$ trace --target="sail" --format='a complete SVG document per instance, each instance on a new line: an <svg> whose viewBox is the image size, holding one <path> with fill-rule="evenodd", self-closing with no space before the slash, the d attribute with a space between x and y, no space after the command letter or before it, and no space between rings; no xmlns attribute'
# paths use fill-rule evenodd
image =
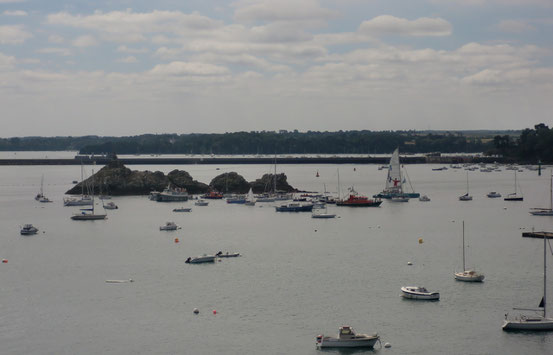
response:
<svg viewBox="0 0 553 355"><path fill-rule="evenodd" d="M254 200L254 196L252 188L250 188L248 194L247 198L249 201L253 201Z"/></svg>
<svg viewBox="0 0 553 355"><path fill-rule="evenodd" d="M543 296L541 300L541 301L538 307L539 307L543 308L545 305Z"/></svg>
<svg viewBox="0 0 553 355"><path fill-rule="evenodd" d="M399 154L399 150L400 149L396 148L391 157L388 170L388 174L386 182L386 190L391 191L395 190L402 193L402 180L400 168Z"/></svg>

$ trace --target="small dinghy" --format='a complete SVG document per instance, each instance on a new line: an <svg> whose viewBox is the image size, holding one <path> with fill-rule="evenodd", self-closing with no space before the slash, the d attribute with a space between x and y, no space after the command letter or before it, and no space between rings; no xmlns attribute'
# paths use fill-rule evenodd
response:
<svg viewBox="0 0 553 355"><path fill-rule="evenodd" d="M202 263L215 262L216 256L214 255L208 255L204 254L204 255L196 257L190 257L186 259L185 263L195 264L200 263Z"/></svg>
<svg viewBox="0 0 553 355"><path fill-rule="evenodd" d="M337 337L320 335L316 336L316 345L320 348L373 348L376 342L380 340L379 335L356 334L351 326L343 326L339 328L339 332Z"/></svg>
<svg viewBox="0 0 553 355"><path fill-rule="evenodd" d="M220 258L240 257L240 253L230 253L228 252L224 253L221 251L220 251L214 255Z"/></svg>

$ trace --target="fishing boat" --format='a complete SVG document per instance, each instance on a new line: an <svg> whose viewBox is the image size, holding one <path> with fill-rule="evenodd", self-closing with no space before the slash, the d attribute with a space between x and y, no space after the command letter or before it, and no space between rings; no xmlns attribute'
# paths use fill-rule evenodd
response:
<svg viewBox="0 0 553 355"><path fill-rule="evenodd" d="M462 226L463 230L462 237L463 242L462 247L463 271L453 273L456 280L467 282L482 282L484 279L484 275L475 271L476 270L467 269L465 263L465 226L463 220Z"/></svg>
<svg viewBox="0 0 553 355"><path fill-rule="evenodd" d="M276 212L311 212L313 209L313 204L311 203L306 204L298 203L287 203L289 204L284 204L280 206L275 206Z"/></svg>
<svg viewBox="0 0 553 355"><path fill-rule="evenodd" d="M472 200L472 196L469 193L469 183L468 176L468 172L467 170L466 181L467 181L466 185L467 189L466 190L466 194L459 196L459 200L462 201L470 201Z"/></svg>
<svg viewBox="0 0 553 355"><path fill-rule="evenodd" d="M94 195L94 170L92 170L92 188L91 203L90 208L85 208L81 209L81 212L70 217L73 220L85 221L94 220L102 220L106 218L108 216L104 213L105 214L96 214L95 212Z"/></svg>
<svg viewBox="0 0 553 355"><path fill-rule="evenodd" d="M320 335L316 336L316 345L320 348L373 348L376 343L380 338L378 334L371 335L363 334L356 334L352 327L348 326L343 326L339 328L338 336L330 336Z"/></svg>
<svg viewBox="0 0 553 355"><path fill-rule="evenodd" d="M392 154L388 168L388 173L387 175L385 189L381 192L372 196L375 198L379 198L390 199L395 196L399 196L405 198L416 198L420 197L420 194L415 192L412 186L405 169L405 176L403 176L401 169L399 154L399 148L397 148ZM411 188L412 192L406 192L404 188L404 184L408 181Z"/></svg>
<svg viewBox="0 0 553 355"><path fill-rule="evenodd" d="M503 199L506 201L523 201L523 197L522 193L520 194L517 193L517 185L518 187L517 180L517 172L515 169L514 174L514 192L510 194L509 194Z"/></svg>
<svg viewBox="0 0 553 355"><path fill-rule="evenodd" d="M440 294L437 292L432 292L428 291L425 287L413 286L405 286L401 287L402 297L410 299L423 300L439 300Z"/></svg>
<svg viewBox="0 0 553 355"><path fill-rule="evenodd" d="M185 263L195 264L202 263L208 263L215 262L216 257L215 255L211 255L203 254L205 255L194 257L188 257L185 261Z"/></svg>
<svg viewBox="0 0 553 355"><path fill-rule="evenodd" d="M156 197L155 197L157 202L168 202L183 201L187 201L189 197L188 193L187 193L186 189L177 187L173 188L169 184L162 192L158 193Z"/></svg>
<svg viewBox="0 0 553 355"><path fill-rule="evenodd" d="M546 297L547 285L546 279L547 273L547 239L544 233L543 242L543 296L537 309L529 309L515 308L515 310L519 310L540 312L541 311L543 315L518 315L513 318L509 317L509 314L506 314L502 329L507 331L510 330L544 331L553 331L553 318L547 316L547 301Z"/></svg>
<svg viewBox="0 0 553 355"><path fill-rule="evenodd" d="M181 228L173 222L166 222L166 224L162 226L159 227L160 231L173 231Z"/></svg>
<svg viewBox="0 0 553 355"><path fill-rule="evenodd" d="M553 216L553 174L551 175L550 190L550 204L549 208L532 208L530 212L530 214L538 216Z"/></svg>
<svg viewBox="0 0 553 355"><path fill-rule="evenodd" d="M377 207L381 205L382 201L380 198L369 199L368 197L360 195L356 192L353 187L349 188L350 193L347 199L343 199L336 201L336 206L359 207Z"/></svg>
<svg viewBox="0 0 553 355"><path fill-rule="evenodd" d="M502 195L500 193L493 191L491 192L489 192L486 196L489 198L500 198Z"/></svg>
<svg viewBox="0 0 553 355"><path fill-rule="evenodd" d="M22 235L33 235L37 233L38 232L38 228L35 227L31 224L26 224L21 228L20 233Z"/></svg>

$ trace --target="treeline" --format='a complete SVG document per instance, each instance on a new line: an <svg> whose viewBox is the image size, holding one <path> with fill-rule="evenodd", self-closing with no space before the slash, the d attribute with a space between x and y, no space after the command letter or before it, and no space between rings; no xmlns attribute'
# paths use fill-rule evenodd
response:
<svg viewBox="0 0 553 355"><path fill-rule="evenodd" d="M534 126L534 129L524 129L518 138L507 135L496 135L493 141L494 145L494 149L489 152L495 154L517 161L532 163L536 163L540 161L543 163L553 163L553 128L550 129L547 125L541 123Z"/></svg>
<svg viewBox="0 0 553 355"><path fill-rule="evenodd" d="M95 136L73 137L29 137L0 139L0 150L9 151L34 150L78 150L80 154L114 153L119 154L307 154L375 154L390 153L398 146L402 153L417 153L440 152L444 153L475 152L484 152L495 149L493 136L502 133L508 137L515 134L511 131L481 131L451 132L429 131L364 131L313 132L281 131L239 132L219 134L151 134L125 137L101 137Z"/></svg>

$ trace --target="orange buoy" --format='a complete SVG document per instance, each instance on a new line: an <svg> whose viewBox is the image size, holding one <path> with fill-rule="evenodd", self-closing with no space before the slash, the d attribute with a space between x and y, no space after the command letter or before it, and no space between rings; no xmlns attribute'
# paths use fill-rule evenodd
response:
<svg viewBox="0 0 553 355"><path fill-rule="evenodd" d="M214 310L212 311L214 315L218 313L216 312L218 311Z"/></svg>
<svg viewBox="0 0 553 355"><path fill-rule="evenodd" d="M8 263L8 260L6 259L2 259L2 263Z"/></svg>
<svg viewBox="0 0 553 355"><path fill-rule="evenodd" d="M177 238L175 238L174 241L175 243L179 243L179 239Z"/></svg>

